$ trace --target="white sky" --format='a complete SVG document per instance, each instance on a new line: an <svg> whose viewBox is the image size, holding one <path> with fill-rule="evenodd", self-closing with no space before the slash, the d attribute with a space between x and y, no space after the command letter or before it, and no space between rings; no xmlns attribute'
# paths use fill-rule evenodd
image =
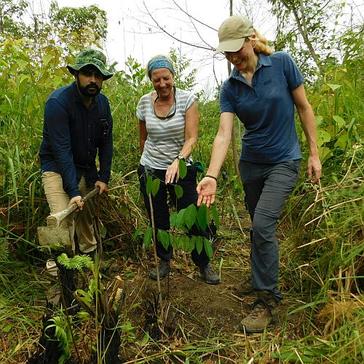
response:
<svg viewBox="0 0 364 364"><path fill-rule="evenodd" d="M214 91L216 84L214 73L219 82L227 78L227 69L226 62L222 56L213 56L213 52L199 49L183 44L157 30L153 21L147 13L142 0L57 0L60 7L68 6L75 7L95 5L106 11L108 20L108 32L107 41L104 48L110 62L118 62L117 69L125 69L125 61L130 55L144 66L151 57L157 54L167 54L172 47L191 60L191 66L197 69L197 83L196 90L204 89L210 96ZM192 21L176 7L173 0L145 0L146 5L154 18L174 36L188 42L205 46L204 41L213 47L217 47L217 31ZM215 29L229 16L229 0L176 0L175 2L182 8L189 12L192 17ZM245 14L252 20L255 27L270 40L274 40L275 32L275 21L269 10L266 0L234 0L234 14ZM355 9L354 14L362 23L364 0L347 0L346 11L351 8ZM37 2L44 8L52 0L30 0L35 8Z"/></svg>
<svg viewBox="0 0 364 364"><path fill-rule="evenodd" d="M59 7L70 6L74 7L96 5L107 12L108 22L108 34L105 49L110 62L116 61L118 64L117 69L124 69L125 61L130 55L144 66L151 57L157 54L167 54L171 48L175 48L179 52L191 60L191 66L197 69L197 90L204 89L211 94L216 86L214 71L220 83L227 75L227 68L225 60L220 56L213 58L213 52L194 48L174 40L155 28L153 21L147 13L142 0L58 0ZM196 30L187 16L177 9L172 0L144 0L152 15L159 23L175 36L188 42L205 46L204 41L214 48L218 45L217 31L195 22ZM229 0L176 0L178 4L195 18L215 29L217 29L223 20L229 16ZM259 6L249 16L255 14L260 23L255 22L255 26L272 39L274 32L274 26L268 17L267 7ZM251 1L252 4L265 3L265 0ZM240 8L235 8L234 13L242 12Z"/></svg>

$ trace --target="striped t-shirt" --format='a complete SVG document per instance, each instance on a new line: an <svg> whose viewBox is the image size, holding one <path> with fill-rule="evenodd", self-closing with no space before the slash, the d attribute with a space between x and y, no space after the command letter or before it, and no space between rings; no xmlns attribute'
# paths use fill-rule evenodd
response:
<svg viewBox="0 0 364 364"><path fill-rule="evenodd" d="M172 118L163 120L156 117L153 108L153 102L152 92L141 97L138 104L136 112L137 118L146 123L147 136L140 162L141 165L156 169L165 170L173 162L180 152L185 142L185 116L186 112L197 99L193 93L176 88L175 92L176 104L176 113Z"/></svg>

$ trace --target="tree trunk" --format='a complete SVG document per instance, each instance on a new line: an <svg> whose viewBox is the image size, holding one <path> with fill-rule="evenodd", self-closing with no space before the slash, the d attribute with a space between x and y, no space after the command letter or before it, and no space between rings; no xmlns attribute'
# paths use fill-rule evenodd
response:
<svg viewBox="0 0 364 364"><path fill-rule="evenodd" d="M231 145L232 147L233 159L235 171L235 172L239 177L239 167L238 163L239 159L238 154L238 147L236 142L237 136L239 129L236 128L235 117L234 119L232 131L232 141ZM234 15L233 14L233 0L230 0L230 16ZM229 77L231 73L231 65L229 61L227 61L228 73Z"/></svg>
<svg viewBox="0 0 364 364"><path fill-rule="evenodd" d="M297 9L295 6L291 6L290 2L286 0L282 0L282 4L288 9L288 11L292 12L296 22L298 30L302 37L304 42L306 45L311 55L311 56L319 70L322 75L323 71L319 57L315 51L313 46L309 38L308 33L308 32L305 20L303 3L302 0L300 0L300 5L299 10L300 8L300 16Z"/></svg>

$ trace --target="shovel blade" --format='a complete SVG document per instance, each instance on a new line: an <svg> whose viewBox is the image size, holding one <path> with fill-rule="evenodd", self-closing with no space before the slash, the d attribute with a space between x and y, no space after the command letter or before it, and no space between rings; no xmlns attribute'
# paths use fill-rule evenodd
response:
<svg viewBox="0 0 364 364"><path fill-rule="evenodd" d="M69 229L63 227L43 226L37 228L38 238L40 246L61 247L72 246L72 242Z"/></svg>

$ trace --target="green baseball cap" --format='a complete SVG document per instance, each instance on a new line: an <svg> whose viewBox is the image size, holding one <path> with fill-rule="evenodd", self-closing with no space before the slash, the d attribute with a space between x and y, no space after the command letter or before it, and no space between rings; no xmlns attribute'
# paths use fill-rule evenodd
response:
<svg viewBox="0 0 364 364"><path fill-rule="evenodd" d="M243 46L246 38L250 36L254 33L254 29L251 21L245 16L229 16L221 25L218 30L219 44L215 52L235 52L241 49Z"/></svg>
<svg viewBox="0 0 364 364"><path fill-rule="evenodd" d="M112 77L113 73L109 72L106 67L106 57L101 51L94 49L89 48L82 51L76 56L74 65L66 65L70 73L73 74L77 71L88 65L91 65L97 68L103 76L104 80L106 80Z"/></svg>

